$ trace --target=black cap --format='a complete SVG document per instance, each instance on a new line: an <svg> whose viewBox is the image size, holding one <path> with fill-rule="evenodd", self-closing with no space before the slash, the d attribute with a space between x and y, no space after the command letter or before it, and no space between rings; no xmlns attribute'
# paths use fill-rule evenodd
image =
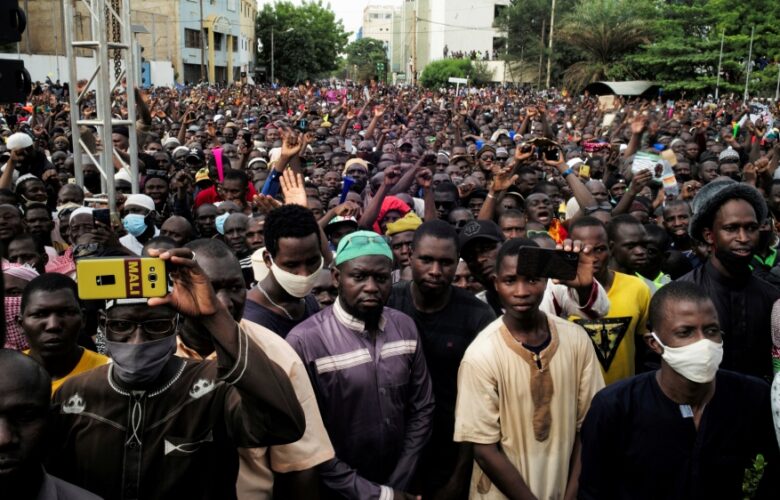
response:
<svg viewBox="0 0 780 500"><path fill-rule="evenodd" d="M459 233L459 244L461 253L467 245L476 240L481 239L485 239L497 242L503 242L504 238L503 234L500 228L495 222L488 220L472 220L465 224L461 229Z"/></svg>

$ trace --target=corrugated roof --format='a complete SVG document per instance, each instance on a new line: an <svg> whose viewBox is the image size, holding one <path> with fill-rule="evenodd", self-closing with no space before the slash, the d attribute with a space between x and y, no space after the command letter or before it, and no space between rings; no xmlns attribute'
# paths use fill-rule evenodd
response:
<svg viewBox="0 0 780 500"><path fill-rule="evenodd" d="M592 94L599 95L612 94L626 96L638 96L643 94L656 85L653 82L640 80L638 81L623 81L619 82L613 81L604 81L591 83L585 88Z"/></svg>

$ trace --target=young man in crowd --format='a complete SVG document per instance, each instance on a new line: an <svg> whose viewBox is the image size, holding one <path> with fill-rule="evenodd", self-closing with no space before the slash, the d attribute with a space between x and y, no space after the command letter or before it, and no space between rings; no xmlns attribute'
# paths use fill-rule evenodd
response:
<svg viewBox="0 0 780 500"><path fill-rule="evenodd" d="M453 227L440 219L424 222L416 229L411 246L410 265L413 281L403 281L394 285L387 305L409 315L414 321L422 342L427 366L431 376L436 403L431 438L423 454L418 474L423 484L423 496L432 496L440 490L449 495L457 495L467 491L471 472L472 456L470 447L452 442L455 419L455 405L457 393L457 373L463 354L476 335L495 319L492 309L469 292L452 286L458 259L458 237Z"/></svg>
<svg viewBox="0 0 780 500"><path fill-rule="evenodd" d="M79 301L76 283L72 279L60 274L48 273L37 277L30 281L25 288L22 296L18 324L28 340L31 349L25 352L42 365L50 375L52 381L51 392L53 393L68 379L109 362L109 358L78 345L79 335L84 324L84 313Z"/></svg>
<svg viewBox="0 0 780 500"><path fill-rule="evenodd" d="M622 241L618 236L616 242L610 242L607 230L599 220L589 216L576 219L570 227L572 238L592 247L594 278L605 288L609 302L609 311L601 318L584 318L578 315L573 315L573 320L585 329L591 340L599 360L607 384L633 376L637 370L637 356L639 360L639 369L643 370L645 360L642 338L646 326L650 295L650 290L639 278L610 269L610 256ZM633 229L633 235L624 248L633 248L636 241L644 249L644 231L638 221Z"/></svg>
<svg viewBox="0 0 780 500"><path fill-rule="evenodd" d="M752 377L719 368L727 341L722 332L716 308L707 291L698 285L686 280L665 285L653 297L650 308L650 333L645 337L651 349L661 357L661 368L611 385L595 396L582 429L582 468L579 499L742 498L746 472L752 469L757 456L761 455L766 465L754 498L775 498L780 487L780 475L777 470L780 455L772 423L768 384Z"/></svg>
<svg viewBox="0 0 780 500"><path fill-rule="evenodd" d="M767 204L756 188L730 180L716 180L705 185L693 200L693 213L690 224L690 233L693 238L704 242L711 248L711 255L706 263L680 279L696 283L709 293L718 313L719 322L725 338L723 368L743 373L766 378L772 376L771 357L770 315L773 305L780 297L780 291L751 272L750 265L759 242L759 228L767 213Z"/></svg>
<svg viewBox="0 0 780 500"><path fill-rule="evenodd" d="M217 298L228 310L235 321L239 322L246 333L289 377L306 418L306 428L301 439L293 443L253 449L239 449L240 463L236 492L239 499L271 498L275 495L288 498L316 498L319 486L319 476L314 467L332 458L334 453L322 421L313 391L304 367L298 356L287 343L272 331L242 318L246 301L247 289L242 286L243 274L237 258L224 243L213 239L198 239L187 245L195 254L194 260L203 270L215 291ZM209 334L194 321L185 321L179 332L177 355L195 359L214 359L217 355Z"/></svg>
<svg viewBox="0 0 780 500"><path fill-rule="evenodd" d="M497 257L494 280L497 293L506 312L479 334L466 351L458 375L458 397L456 409L455 441L473 443L475 460L469 497L473 499L524 498L575 498L580 467L580 429L593 397L604 385L596 355L581 327L539 309L549 281L544 276L518 275L518 255L522 246L537 247L536 243L526 239L513 239L502 245Z"/></svg>
<svg viewBox="0 0 780 500"><path fill-rule="evenodd" d="M265 278L249 291L244 315L245 319L261 325L276 333L283 338L297 325L318 311L319 307L311 292L317 280L324 263L321 246L320 229L311 212L305 208L298 205L285 205L267 214L264 227L265 251L263 258L265 265L270 271Z"/></svg>

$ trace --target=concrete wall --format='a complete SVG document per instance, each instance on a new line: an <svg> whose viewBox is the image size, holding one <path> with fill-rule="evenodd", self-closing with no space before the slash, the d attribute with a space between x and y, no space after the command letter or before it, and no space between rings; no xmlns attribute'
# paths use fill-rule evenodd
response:
<svg viewBox="0 0 780 500"><path fill-rule="evenodd" d="M45 81L47 77L54 81L58 79L63 82L68 81L69 64L66 57L62 56L20 54L21 58L33 81ZM173 68L170 61L150 61L152 84L158 86L172 86L174 82ZM81 78L88 78L95 68L95 58L77 57L77 75ZM11 54L7 54L5 58L12 59ZM112 65L111 75L114 74Z"/></svg>

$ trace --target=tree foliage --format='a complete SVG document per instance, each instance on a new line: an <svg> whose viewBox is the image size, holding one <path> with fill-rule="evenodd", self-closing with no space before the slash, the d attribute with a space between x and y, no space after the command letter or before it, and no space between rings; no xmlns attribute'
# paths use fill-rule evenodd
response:
<svg viewBox="0 0 780 500"><path fill-rule="evenodd" d="M630 67L624 62L627 55L633 53L643 44L649 43L652 31L647 21L648 5L640 0L581 0L570 13L566 15L559 33L562 41L572 47L580 59L566 68L563 75L563 82L566 87L575 90L580 90L590 83L601 80L618 80L633 76Z"/></svg>
<svg viewBox="0 0 780 500"><path fill-rule="evenodd" d="M492 80L492 74L485 64L480 62L474 62L468 59L444 59L429 63L424 69L420 77L420 84L428 88L439 88L449 86L448 80L450 77L465 78L469 79L469 84L480 85L487 83Z"/></svg>
<svg viewBox="0 0 780 500"><path fill-rule="evenodd" d="M348 69L357 68L356 80L363 81L373 78L377 78L384 80L389 67L386 50L383 42L379 40L371 38L363 38L350 43L345 50L347 57L346 63ZM383 72L378 70L378 64L384 64Z"/></svg>
<svg viewBox="0 0 780 500"><path fill-rule="evenodd" d="M629 58L629 62L641 76L657 81L669 92L685 91L689 94L699 94L714 93L717 81L717 73L722 33L724 42L720 86L720 93L733 92L740 96L744 88L751 29L755 26L755 39L753 49L753 61L765 55L769 61L777 60L780 54L780 11L775 3L768 0L752 0L748 2L737 2L722 0L698 0L655 1L656 13L652 21L657 36L653 43L647 44L640 53ZM769 65L763 72L754 67L751 80L751 93L768 92L772 80L776 81L777 65Z"/></svg>
<svg viewBox="0 0 780 500"><path fill-rule="evenodd" d="M271 68L271 30L274 34L274 67L276 79L285 84L292 84L306 79L319 77L336 69L339 55L346 45L350 33L344 31L342 20L337 20L333 11L319 0L315 2L304 1L301 5L295 5L288 1L282 1L271 4L267 2L259 12L256 21L256 36L261 41L262 49L258 54L258 64L266 66L268 76Z"/></svg>

